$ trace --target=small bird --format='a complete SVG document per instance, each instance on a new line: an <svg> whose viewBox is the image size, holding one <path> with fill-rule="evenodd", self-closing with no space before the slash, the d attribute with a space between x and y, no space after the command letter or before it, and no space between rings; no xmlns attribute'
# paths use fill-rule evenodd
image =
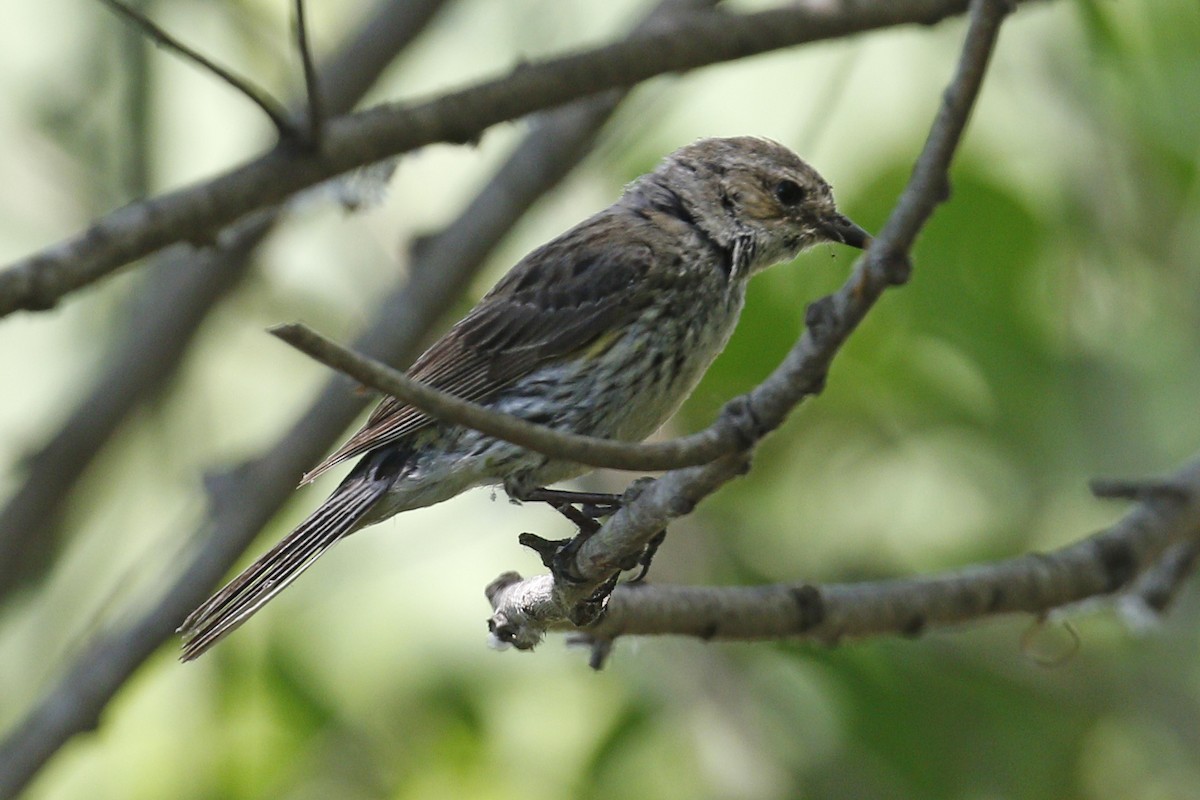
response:
<svg viewBox="0 0 1200 800"><path fill-rule="evenodd" d="M788 148L762 137L704 138L667 156L654 171L633 181L614 204L527 255L459 322L415 361L410 376L464 399L558 430L625 441L640 441L660 427L690 393L736 327L750 276L819 242L835 242L865 249L871 236L837 211L829 184ZM475 486L501 484L513 500L529 499L544 486L585 473L585 466L548 457L462 427L439 421L390 396L380 403L361 430L302 479L305 484L344 460L362 456L325 502L295 530L193 612L182 624L183 660L195 659L248 619L338 541L357 530L407 510L436 504Z"/></svg>

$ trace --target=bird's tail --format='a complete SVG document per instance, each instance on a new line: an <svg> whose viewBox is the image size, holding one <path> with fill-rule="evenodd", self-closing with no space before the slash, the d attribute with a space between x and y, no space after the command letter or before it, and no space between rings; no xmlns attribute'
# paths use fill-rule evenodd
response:
<svg viewBox="0 0 1200 800"><path fill-rule="evenodd" d="M368 473L356 475L352 473L319 508L284 539L190 614L178 630L183 639L182 661L194 660L247 620L272 598L285 588L337 541L355 530L370 509L388 489L391 481L379 479Z"/></svg>

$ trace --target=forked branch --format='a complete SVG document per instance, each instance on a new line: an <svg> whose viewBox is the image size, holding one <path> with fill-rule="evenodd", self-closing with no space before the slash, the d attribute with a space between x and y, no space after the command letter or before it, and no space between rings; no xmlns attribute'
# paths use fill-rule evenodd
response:
<svg viewBox="0 0 1200 800"><path fill-rule="evenodd" d="M299 131L292 123L284 106L265 90L212 60L167 32L139 11L119 0L98 0L117 14L138 27L156 44L207 71L257 105L270 120L283 140L296 140L302 138Z"/></svg>

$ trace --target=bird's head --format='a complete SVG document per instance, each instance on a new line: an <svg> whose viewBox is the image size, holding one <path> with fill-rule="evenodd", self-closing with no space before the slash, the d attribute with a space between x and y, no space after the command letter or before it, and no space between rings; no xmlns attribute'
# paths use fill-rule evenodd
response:
<svg viewBox="0 0 1200 800"><path fill-rule="evenodd" d="M862 249L868 245L871 235L838 211L829 184L812 167L787 148L775 142L757 137L705 138L671 153L655 172L678 195L700 227L721 246L732 247L739 238L750 245L747 275L793 257L808 247L823 242L838 242Z"/></svg>

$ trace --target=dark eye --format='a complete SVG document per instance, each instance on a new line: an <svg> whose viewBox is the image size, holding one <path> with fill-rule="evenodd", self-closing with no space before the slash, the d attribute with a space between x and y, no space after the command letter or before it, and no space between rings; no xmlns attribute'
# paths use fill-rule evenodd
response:
<svg viewBox="0 0 1200 800"><path fill-rule="evenodd" d="M793 206L797 205L805 200L807 193L805 189L793 180L786 179L779 182L775 188L775 196L782 205L787 206Z"/></svg>

